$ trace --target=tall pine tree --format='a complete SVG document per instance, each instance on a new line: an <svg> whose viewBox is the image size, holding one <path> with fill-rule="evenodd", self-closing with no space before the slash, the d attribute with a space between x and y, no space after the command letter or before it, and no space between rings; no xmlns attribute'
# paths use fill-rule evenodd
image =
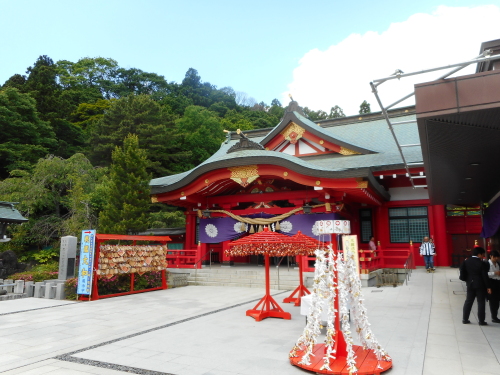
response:
<svg viewBox="0 0 500 375"><path fill-rule="evenodd" d="M134 234L146 230L147 226L148 211L150 207L149 184L151 177L146 170L148 162L145 150L139 148L139 139L137 135L130 134L124 139L123 148L116 147L112 154L112 161L110 177L111 179L107 197L107 202L104 210L100 212L99 221L99 232L113 234Z"/></svg>

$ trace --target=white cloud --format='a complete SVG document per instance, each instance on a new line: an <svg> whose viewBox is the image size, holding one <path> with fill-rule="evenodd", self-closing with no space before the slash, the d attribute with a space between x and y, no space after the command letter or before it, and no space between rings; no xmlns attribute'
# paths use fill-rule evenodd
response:
<svg viewBox="0 0 500 375"><path fill-rule="evenodd" d="M292 93L301 106L316 110L321 109L327 111L334 105L339 105L347 115L354 115L358 113L361 102L366 99L371 105L372 111L380 111L379 107L369 85L369 81L391 75L397 68L407 73L447 65L469 60L477 56L482 42L500 38L500 7L492 5L474 7L452 7L440 6L431 14L420 13L411 16L405 21L391 24L387 30L381 33L371 31L364 34L352 34L338 44L330 46L326 51L314 49L304 54L293 74L293 82L288 85L289 89L283 96L282 102L287 103L288 92ZM430 81L444 74L446 70L384 83L378 88L382 101L385 106L394 102L412 91L415 83ZM475 64L459 72L454 76L474 73L476 68ZM398 105L402 106L414 104L413 98Z"/></svg>

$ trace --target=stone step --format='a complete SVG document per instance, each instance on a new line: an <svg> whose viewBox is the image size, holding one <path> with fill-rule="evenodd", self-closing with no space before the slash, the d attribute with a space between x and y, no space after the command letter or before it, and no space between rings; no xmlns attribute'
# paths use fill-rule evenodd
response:
<svg viewBox="0 0 500 375"><path fill-rule="evenodd" d="M26 298L28 297L26 293L8 293L8 294L0 296L0 301L11 300L17 299Z"/></svg>
<svg viewBox="0 0 500 375"><path fill-rule="evenodd" d="M210 278L216 280L265 280L265 275L234 275L228 274L230 275L212 274L196 274L198 275L191 274L187 279L191 279ZM280 275L279 278L281 280L299 281L298 275ZM271 277L271 279L278 279L277 275Z"/></svg>
<svg viewBox="0 0 500 375"><path fill-rule="evenodd" d="M215 266L211 268L206 267L201 269L172 269L168 271L173 274L178 273L185 274L189 274L187 278L189 285L233 286L259 288L265 288L265 267L252 266L243 268L238 266L230 267L225 267ZM294 290L299 284L299 273L298 269L284 267L280 267L279 270L275 267L270 267L270 286L274 289L278 289L278 284L280 290ZM312 283L313 273L308 272L304 274L304 279L306 286Z"/></svg>
<svg viewBox="0 0 500 375"><path fill-rule="evenodd" d="M225 283L234 283L244 285L254 284L265 285L265 280L243 279L226 279L204 278L200 278L194 279L188 279L188 283L202 282ZM293 285L298 286L300 282L291 280L282 280L270 280L270 285L277 285L278 283L282 285Z"/></svg>
<svg viewBox="0 0 500 375"><path fill-rule="evenodd" d="M264 289L265 288L265 284L255 283L256 284L251 284L229 283L231 282L225 283L224 283L204 281L202 282L189 282L188 286L189 285L206 286L222 286L239 287L260 288ZM276 285L270 284L271 288L271 289L280 290L293 290L298 286L296 285L288 285L280 284L279 289L276 283Z"/></svg>

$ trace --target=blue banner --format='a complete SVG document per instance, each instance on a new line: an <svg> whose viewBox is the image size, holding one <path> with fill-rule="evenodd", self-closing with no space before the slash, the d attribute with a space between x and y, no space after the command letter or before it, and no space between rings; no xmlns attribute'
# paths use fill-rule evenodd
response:
<svg viewBox="0 0 500 375"><path fill-rule="evenodd" d="M92 283L94 254L96 230L82 230L80 258L79 271L78 281L77 294L87 295L91 294Z"/></svg>

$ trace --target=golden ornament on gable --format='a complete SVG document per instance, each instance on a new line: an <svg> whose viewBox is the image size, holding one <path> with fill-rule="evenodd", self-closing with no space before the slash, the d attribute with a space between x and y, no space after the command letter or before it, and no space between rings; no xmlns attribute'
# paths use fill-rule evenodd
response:
<svg viewBox="0 0 500 375"><path fill-rule="evenodd" d="M349 149L344 147L340 147L340 149L339 153L343 155L353 155L360 154L360 153Z"/></svg>
<svg viewBox="0 0 500 375"><path fill-rule="evenodd" d="M283 136L285 140L290 141L290 143L295 144L302 137L306 130L293 122L291 122L281 133Z"/></svg>
<svg viewBox="0 0 500 375"><path fill-rule="evenodd" d="M258 165L251 165L247 166L229 168L227 169L231 172L230 179L236 182L242 186L246 187L255 180L260 177L258 173Z"/></svg>

